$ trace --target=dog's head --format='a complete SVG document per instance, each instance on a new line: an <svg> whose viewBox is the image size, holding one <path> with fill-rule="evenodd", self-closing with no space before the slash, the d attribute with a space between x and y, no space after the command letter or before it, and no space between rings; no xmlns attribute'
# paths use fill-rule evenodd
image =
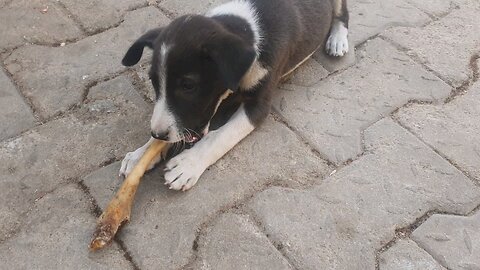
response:
<svg viewBox="0 0 480 270"><path fill-rule="evenodd" d="M154 29L141 36L129 49L121 62L126 66L131 66L138 63L142 55L145 46L153 49L153 54L150 73L150 78L156 93L156 102L151 122L151 131L153 137L171 142L195 139L185 135L197 133L196 138L205 133L208 128L209 123L221 101L229 91L237 91L241 80L256 58L256 53L253 46L227 30L219 23L209 17L188 15L175 20L166 27Z"/></svg>

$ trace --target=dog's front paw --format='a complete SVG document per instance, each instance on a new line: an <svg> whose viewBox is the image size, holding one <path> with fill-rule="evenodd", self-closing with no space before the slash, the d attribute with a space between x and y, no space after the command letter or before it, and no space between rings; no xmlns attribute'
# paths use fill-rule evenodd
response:
<svg viewBox="0 0 480 270"><path fill-rule="evenodd" d="M332 33L329 37L326 44L326 51L329 55L339 57L344 56L349 50L349 46L347 34L349 32L339 30Z"/></svg>
<svg viewBox="0 0 480 270"><path fill-rule="evenodd" d="M170 189L186 191L187 190L194 186L200 177L207 168L202 162L198 155L191 149L186 150L169 161L166 166L165 171L165 185L169 185Z"/></svg>

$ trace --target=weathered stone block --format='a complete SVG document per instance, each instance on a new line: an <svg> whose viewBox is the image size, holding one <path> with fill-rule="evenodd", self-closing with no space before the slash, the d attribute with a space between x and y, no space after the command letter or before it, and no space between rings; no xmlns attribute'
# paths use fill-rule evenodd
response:
<svg viewBox="0 0 480 270"><path fill-rule="evenodd" d="M148 115L151 109L135 91L129 80L125 76L98 85L91 90L91 94L87 98L87 103L74 114L47 123L31 130L14 139L0 143L0 240L4 239L19 226L25 213L30 209L34 202L61 184L78 178L90 171L100 167L102 163L121 158L125 155L127 149L131 149L140 144L149 137L148 126Z"/></svg>
<svg viewBox="0 0 480 270"><path fill-rule="evenodd" d="M199 245L199 258L197 261L197 269L216 269L220 270L227 269L256 269L260 270L269 269L292 269L287 261L269 241L267 237L254 226L245 215L243 216L227 213L218 218L216 222L204 232L205 236L200 238Z"/></svg>
<svg viewBox="0 0 480 270"><path fill-rule="evenodd" d="M187 0L166 0L160 2L159 6L163 9L167 10L169 12L174 16L179 16L187 14L203 14L209 10L219 5L231 1L229 0L197 0L193 1Z"/></svg>
<svg viewBox="0 0 480 270"><path fill-rule="evenodd" d="M397 115L400 122L411 130L430 145L446 156L480 183L480 132L479 134L480 126L480 83L476 83L468 92L466 95L458 97L450 103L441 106L427 105L414 105L401 109Z"/></svg>
<svg viewBox="0 0 480 270"><path fill-rule="evenodd" d="M301 66L290 75L288 79L285 83L289 84L302 86L306 87L314 85L319 81L327 77L329 73L319 62L312 58L308 60Z"/></svg>
<svg viewBox="0 0 480 270"><path fill-rule="evenodd" d="M96 81L120 72L125 69L120 62L130 45L142 34L150 29L159 25L168 23L168 19L153 6L128 13L123 23L118 27L65 46L52 48L40 46L26 46L16 51L6 59L6 67L24 87L24 93L29 96L37 110L45 119L67 110L72 106L78 104L82 101L86 86Z"/></svg>
<svg viewBox="0 0 480 270"><path fill-rule="evenodd" d="M91 238L91 227L96 221L90 210L92 205L82 192L71 183L39 198L29 211L25 215L23 225L14 236L0 244L0 257L3 269L106 269L134 269L125 258L123 253L116 244L100 252L94 253L89 252L88 245Z"/></svg>
<svg viewBox="0 0 480 270"><path fill-rule="evenodd" d="M64 14L54 1L50 0L13 0L8 4L0 2L0 33L2 33L0 40L0 52L28 43L36 43L57 45L63 41L73 39L82 35L81 31L75 24L73 20Z"/></svg>
<svg viewBox="0 0 480 270"><path fill-rule="evenodd" d="M15 88L13 84L4 72L0 69L0 141L9 137L14 136L27 129L33 126L35 122L35 120L31 110L26 104Z"/></svg>
<svg viewBox="0 0 480 270"><path fill-rule="evenodd" d="M81 23L85 30L90 33L100 31L111 27L121 22L124 16L128 11L147 4L147 0L90 0L86 1L64 0L59 0Z"/></svg>
<svg viewBox="0 0 480 270"><path fill-rule="evenodd" d="M385 252L380 255L379 260L379 270L402 270L406 269L413 270L446 270L439 263L434 260L432 256L419 247L418 247L416 243L410 240L400 240Z"/></svg>
<svg viewBox="0 0 480 270"><path fill-rule="evenodd" d="M350 21L349 38L355 45L355 46L380 33L390 27L399 25L410 26L419 26L431 20L425 13L403 0L383 0L379 1L375 0L350 0L348 2L350 13Z"/></svg>
<svg viewBox="0 0 480 270"><path fill-rule="evenodd" d="M272 241L283 247L283 252L297 269L316 269L320 266L325 269L375 269L375 252L392 239L397 228L405 227L429 211L434 210L462 213L467 213L475 208L480 202L480 189L447 162L409 133L389 119L385 119L378 122L366 130L365 138L367 154L325 179L321 185L309 190L295 190L283 188L271 188L254 197L249 206L266 231Z"/></svg>
<svg viewBox="0 0 480 270"><path fill-rule="evenodd" d="M468 1L468 4L460 5L461 9L455 9L445 17L423 28L394 28L386 32L384 36L407 48L411 54L418 56L424 64L439 74L446 80L456 86L460 85L465 81L472 76L472 71L469 66L472 55L478 52L480 41L480 23L477 16L480 12L480 3L477 1Z"/></svg>
<svg viewBox="0 0 480 270"><path fill-rule="evenodd" d="M423 224L413 233L412 237L415 241L435 258L450 269L480 269L480 242L477 240L480 239L480 211L472 216L467 217L443 215L434 215Z"/></svg>
<svg viewBox="0 0 480 270"><path fill-rule="evenodd" d="M341 163L353 158L362 153L361 131L367 126L405 104L410 100L415 99L430 101L437 101L447 97L450 92L449 86L414 62L407 56L401 53L384 41L377 39L368 43L364 49L358 52L360 59L356 65L338 74L331 76L312 87L304 88L296 86L285 85L275 94L274 107L286 120L289 124L300 132L323 154L332 162Z"/></svg>

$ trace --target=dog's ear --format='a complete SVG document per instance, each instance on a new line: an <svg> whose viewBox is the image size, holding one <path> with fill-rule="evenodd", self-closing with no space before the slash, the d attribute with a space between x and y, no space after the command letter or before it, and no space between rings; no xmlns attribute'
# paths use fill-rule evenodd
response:
<svg viewBox="0 0 480 270"><path fill-rule="evenodd" d="M136 40L131 47L130 47L122 60L122 64L125 66L132 66L138 63L142 56L145 46L146 46L152 49L155 39L160 35L164 28L156 28L149 31Z"/></svg>
<svg viewBox="0 0 480 270"><path fill-rule="evenodd" d="M203 47L206 54L217 64L223 80L228 89L235 91L239 88L239 85L242 78L246 73L256 58L256 52L252 45L249 45L239 37L229 33L224 33L209 40Z"/></svg>

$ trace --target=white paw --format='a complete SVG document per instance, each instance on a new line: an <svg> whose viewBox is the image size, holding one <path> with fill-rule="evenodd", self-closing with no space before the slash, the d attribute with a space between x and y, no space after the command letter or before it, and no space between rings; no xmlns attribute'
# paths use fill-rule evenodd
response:
<svg viewBox="0 0 480 270"><path fill-rule="evenodd" d="M145 147L142 147L132 152L127 153L125 157L122 161L121 167L119 172L119 176L122 176L127 177L131 172L135 166L139 161L143 155L145 151ZM160 159L162 157L160 156L156 159L154 159L147 169L147 170L151 170Z"/></svg>
<svg viewBox="0 0 480 270"><path fill-rule="evenodd" d="M332 33L329 37L326 44L326 51L329 55L339 57L343 56L348 52L349 48L348 40L347 35L348 37L348 30L345 29L347 28L343 28L333 32Z"/></svg>
<svg viewBox="0 0 480 270"><path fill-rule="evenodd" d="M202 164L200 156L196 152L191 149L186 150L169 161L166 166L165 171L165 185L169 185L170 189L186 191L187 190L194 186L200 177L207 168L208 167Z"/></svg>

